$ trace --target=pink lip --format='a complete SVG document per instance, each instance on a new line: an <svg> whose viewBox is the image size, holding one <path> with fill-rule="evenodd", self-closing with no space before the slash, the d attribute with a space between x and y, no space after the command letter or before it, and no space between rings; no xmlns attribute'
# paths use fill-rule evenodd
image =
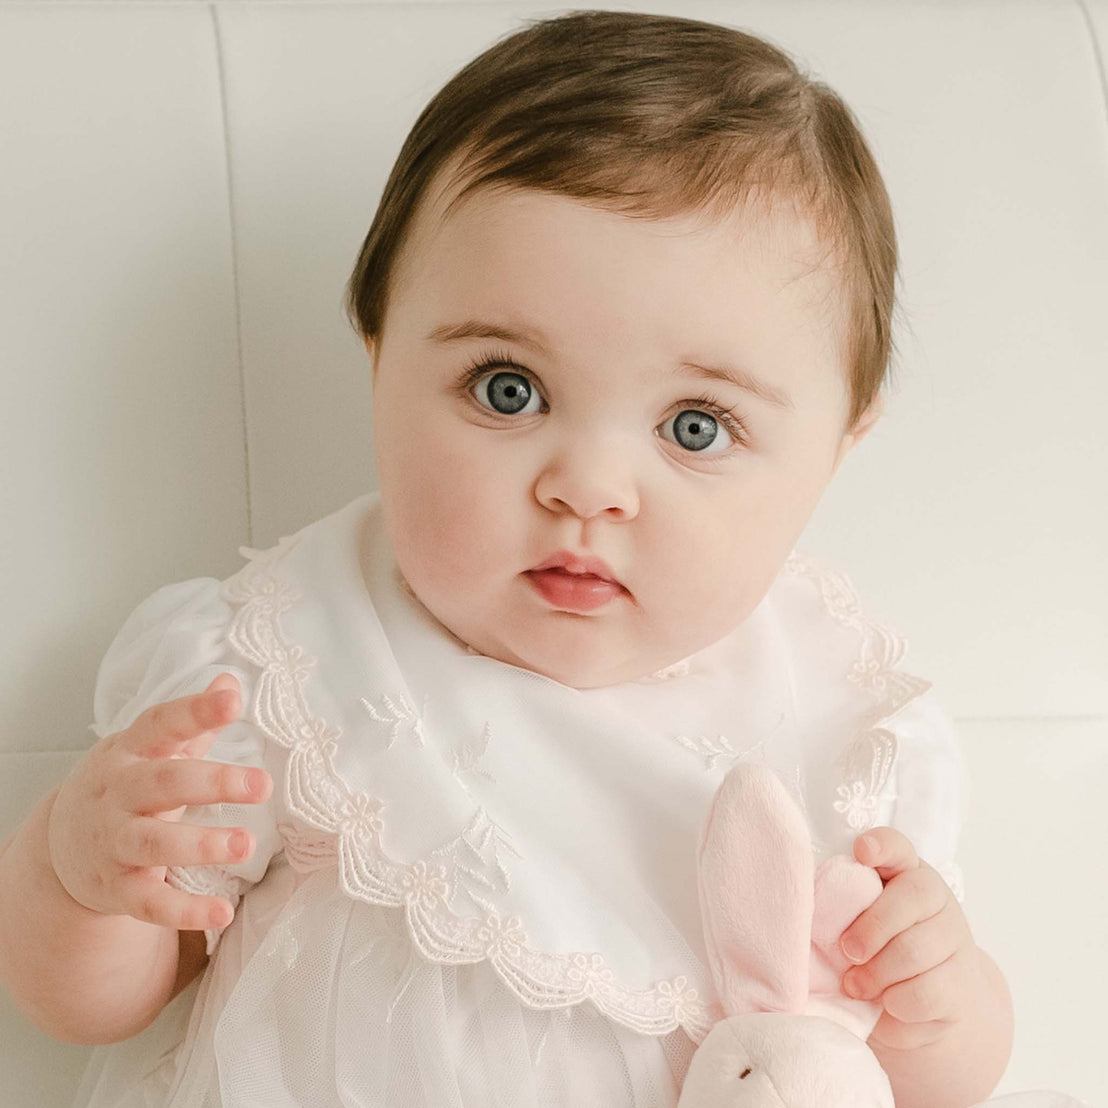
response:
<svg viewBox="0 0 1108 1108"><path fill-rule="evenodd" d="M558 608L581 612L593 611L626 591L618 582L587 574L575 574L560 568L554 568L526 571L524 575L548 603Z"/></svg>
<svg viewBox="0 0 1108 1108"><path fill-rule="evenodd" d="M527 572L535 573L550 569L562 568L572 574L589 574L614 584L620 585L609 565L600 558L584 555L578 555L569 550L561 549Z"/></svg>
<svg viewBox="0 0 1108 1108"><path fill-rule="evenodd" d="M524 574L540 594L554 607L574 611L585 612L597 609L621 594L629 594L622 584L617 580L610 566L600 558L561 549Z"/></svg>

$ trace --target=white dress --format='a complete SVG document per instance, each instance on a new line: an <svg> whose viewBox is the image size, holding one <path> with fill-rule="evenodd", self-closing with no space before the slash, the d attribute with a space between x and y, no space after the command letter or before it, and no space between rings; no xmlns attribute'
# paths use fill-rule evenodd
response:
<svg viewBox="0 0 1108 1108"><path fill-rule="evenodd" d="M267 768L276 786L266 804L192 806L184 822L249 827L257 850L242 864L169 868L166 880L184 890L225 895L237 908L229 927L206 932L210 964L142 1033L93 1050L73 1108L553 1108L673 1108L695 1047L721 1013L707 965L696 887L696 845L713 793L735 759L760 759L776 768L808 816L816 856L850 851L854 836L879 823L899 827L962 896L955 851L963 810L963 768L950 722L928 695L929 683L897 670L905 643L863 616L847 580L794 553L749 620L719 642L641 681L583 691L474 652L430 616L399 576L384 530L378 493L369 493L264 551L240 548L247 564L225 581L200 577L159 588L131 613L100 663L91 730L100 738L126 727L149 705L202 691L220 671L235 673L244 694L241 719L221 730L207 758ZM1018 1108L1060 1108L1077 1102L1040 1094Z"/></svg>

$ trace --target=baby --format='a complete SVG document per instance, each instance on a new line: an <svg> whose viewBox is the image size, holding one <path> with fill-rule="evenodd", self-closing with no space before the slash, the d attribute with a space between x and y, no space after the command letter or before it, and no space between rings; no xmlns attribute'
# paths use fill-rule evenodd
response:
<svg viewBox="0 0 1108 1108"><path fill-rule="evenodd" d="M692 1052L719 1013L705 968L695 881L695 840L721 776L738 757L767 761L803 802L817 851L848 850L882 877L884 892L844 933L843 996L881 1005L869 1040L902 1108L966 1108L991 1094L1013 1042L1011 1001L1001 971L976 944L956 894L957 750L923 680L894 672L898 641L862 616L844 580L794 553L794 545L841 462L878 421L889 352L897 246L886 189L849 109L768 42L719 25L645 14L585 11L534 23L498 42L460 71L425 108L402 148L349 284L349 311L370 355L379 489L261 552L225 583L202 577L156 591L126 621L100 667L95 701L97 744L6 843L0 862L0 973L20 1008L52 1036L97 1046L78 1099L81 1105L675 1105Z"/></svg>

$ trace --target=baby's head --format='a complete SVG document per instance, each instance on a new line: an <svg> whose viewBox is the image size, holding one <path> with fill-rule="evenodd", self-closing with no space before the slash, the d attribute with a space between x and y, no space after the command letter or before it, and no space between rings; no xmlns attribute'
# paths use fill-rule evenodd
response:
<svg viewBox="0 0 1108 1108"><path fill-rule="evenodd" d="M376 459L386 528L404 578L428 610L458 638L479 652L581 689L637 679L710 645L743 622L766 594L843 457L877 420L889 353L897 245L888 198L878 170L848 109L828 87L805 78L787 56L760 39L715 24L646 14L586 11L539 22L503 39L462 69L427 105L402 147L348 286L348 310L371 355ZM619 584L527 573L561 551L601 559Z"/></svg>

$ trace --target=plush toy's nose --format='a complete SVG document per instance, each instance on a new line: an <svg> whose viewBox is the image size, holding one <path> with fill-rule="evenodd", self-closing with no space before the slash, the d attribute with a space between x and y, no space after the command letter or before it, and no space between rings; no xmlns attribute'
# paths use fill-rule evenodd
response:
<svg viewBox="0 0 1108 1108"><path fill-rule="evenodd" d="M694 1055L682 1087L678 1108L759 1108L764 1104L779 1103L768 1094L767 1085L769 1078L767 1070L751 1053L743 1029L745 1016L717 1021Z"/></svg>

